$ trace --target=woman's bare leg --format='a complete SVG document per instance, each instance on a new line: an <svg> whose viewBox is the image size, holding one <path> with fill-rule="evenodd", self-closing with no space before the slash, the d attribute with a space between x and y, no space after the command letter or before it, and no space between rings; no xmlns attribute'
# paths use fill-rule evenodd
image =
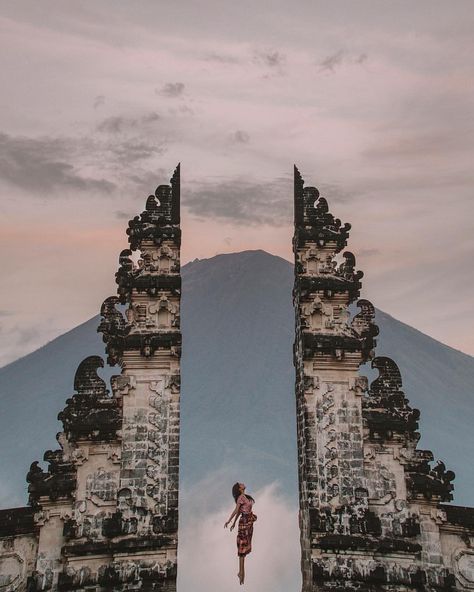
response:
<svg viewBox="0 0 474 592"><path fill-rule="evenodd" d="M238 574L241 586L244 582L245 574L244 566L245 556L239 556L239 572Z"/></svg>

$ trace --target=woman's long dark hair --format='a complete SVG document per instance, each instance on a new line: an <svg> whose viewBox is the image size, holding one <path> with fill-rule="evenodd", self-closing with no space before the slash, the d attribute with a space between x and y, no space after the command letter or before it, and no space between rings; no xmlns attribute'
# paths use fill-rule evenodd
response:
<svg viewBox="0 0 474 592"><path fill-rule="evenodd" d="M238 482L234 484L232 488L232 497L233 495L235 501L237 502L237 500L240 494L240 485ZM255 503L255 501L253 497L248 494L244 494L248 499L254 503Z"/></svg>

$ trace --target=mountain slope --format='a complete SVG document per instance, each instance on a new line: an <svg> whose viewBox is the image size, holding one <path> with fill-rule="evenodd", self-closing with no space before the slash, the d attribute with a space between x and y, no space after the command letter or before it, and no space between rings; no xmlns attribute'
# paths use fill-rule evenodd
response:
<svg viewBox="0 0 474 592"><path fill-rule="evenodd" d="M182 329L183 333L181 479L185 485L224 465L234 468L237 479L245 480L252 490L276 479L294 500L297 492L294 384L292 353L294 322L291 297L294 270L289 262L261 251L246 251L191 262L183 267ZM94 318L59 337L42 348L0 370L0 444L2 451L0 462L0 504L4 507L25 503L25 475L32 460L41 458L45 450L56 446L55 435L59 428L56 417L70 394L75 370L84 356L103 353L101 338L96 332L98 318ZM401 368L405 392L413 405L422 410L422 446L430 449L457 473L455 503L472 505L474 480L469 461L474 452L472 390L474 382L474 359L442 344L379 311L377 315L380 333L377 355L392 356Z"/></svg>

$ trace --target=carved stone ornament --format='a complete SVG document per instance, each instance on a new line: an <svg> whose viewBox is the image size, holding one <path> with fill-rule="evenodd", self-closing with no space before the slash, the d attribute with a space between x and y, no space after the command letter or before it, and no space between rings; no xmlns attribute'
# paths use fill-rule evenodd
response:
<svg viewBox="0 0 474 592"><path fill-rule="evenodd" d="M402 381L399 369L395 362L387 357L377 357L372 360L371 366L379 371L379 376L371 383L369 391L363 400L364 416L371 434L371 438L383 440L391 439L395 434L401 434L417 442L419 436L416 431L418 427L418 421L420 414L418 410L411 408L402 390Z"/></svg>
<svg viewBox="0 0 474 592"><path fill-rule="evenodd" d="M294 170L295 220L295 245L301 246L308 241L314 241L318 246L322 247L328 242L336 244L336 253L343 249L346 244L351 226L347 223L342 225L341 221L329 213L328 203L324 197L320 197L319 192L315 187L304 187L304 181L295 165Z"/></svg>
<svg viewBox="0 0 474 592"><path fill-rule="evenodd" d="M80 363L75 376L74 385L77 393L67 400L67 407L58 415L58 419L63 422L64 430L69 440L75 441L80 439L95 440L110 440L116 438L117 432L121 426L121 420L119 407L117 399L110 397L104 381L97 374L97 369L104 366L103 360L98 356L90 356Z"/></svg>
<svg viewBox="0 0 474 592"><path fill-rule="evenodd" d="M10 553L4 553L0 554L0 591L11 591L18 590L24 577L25 563L23 558L17 553L12 552Z"/></svg>
<svg viewBox="0 0 474 592"><path fill-rule="evenodd" d="M467 550L463 549L455 553L454 558L454 563L456 576L465 587L469 589L474 589L474 550Z"/></svg>
<svg viewBox="0 0 474 592"><path fill-rule="evenodd" d="M170 181L170 186L166 185L161 185L156 189L155 194L148 197L145 210L141 215L136 217L129 221L129 226L127 230L130 244L132 250L136 250L139 246L142 240L153 240L158 247L165 238L173 240L178 248L180 246L181 234L179 227L180 217L180 209L179 205L180 197L180 166L179 163Z"/></svg>

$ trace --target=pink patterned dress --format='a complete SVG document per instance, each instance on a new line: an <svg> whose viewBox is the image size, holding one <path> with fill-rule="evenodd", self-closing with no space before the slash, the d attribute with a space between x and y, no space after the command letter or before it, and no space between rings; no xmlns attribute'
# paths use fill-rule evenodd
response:
<svg viewBox="0 0 474 592"><path fill-rule="evenodd" d="M241 494L237 500L237 504L241 513L238 525L237 542L238 556L244 556L250 553L252 549L253 524L256 521L257 517L252 511L253 502L245 494Z"/></svg>

